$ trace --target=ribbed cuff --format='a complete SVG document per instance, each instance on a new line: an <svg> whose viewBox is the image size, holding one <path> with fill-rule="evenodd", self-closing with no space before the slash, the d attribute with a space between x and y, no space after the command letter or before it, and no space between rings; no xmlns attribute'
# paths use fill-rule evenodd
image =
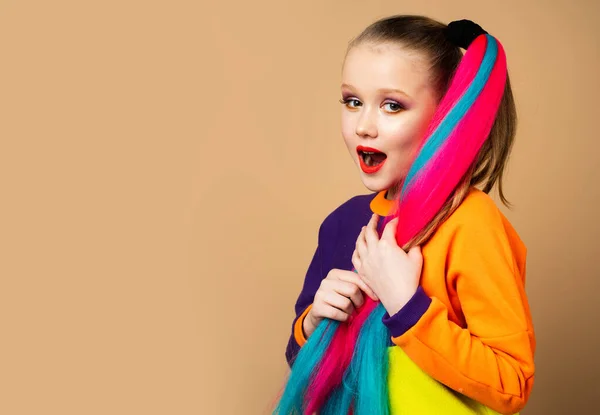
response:
<svg viewBox="0 0 600 415"><path fill-rule="evenodd" d="M413 296L397 313L390 317L387 312L382 319L382 322L387 326L391 333L392 337L398 337L402 335L417 323L422 316L427 310L431 302L431 298L429 298L420 285Z"/></svg>
<svg viewBox="0 0 600 415"><path fill-rule="evenodd" d="M304 335L303 326L303 322L308 313L312 307L311 303L302 313L295 322L294 327L294 337L299 346L301 347L305 344L307 340Z"/></svg>

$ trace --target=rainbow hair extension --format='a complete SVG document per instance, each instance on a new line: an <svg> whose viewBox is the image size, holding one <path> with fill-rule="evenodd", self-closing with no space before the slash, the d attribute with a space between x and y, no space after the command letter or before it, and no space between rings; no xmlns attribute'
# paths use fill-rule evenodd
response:
<svg viewBox="0 0 600 415"><path fill-rule="evenodd" d="M323 360L324 364L318 368L319 370L312 379L308 392L306 395L307 405L306 413L311 414L319 409L331 391L342 382L343 377L353 358L355 350L361 329L378 304L372 301L365 304L357 310L350 323L341 325L331 343ZM347 393L354 389L351 387L343 390ZM336 359L335 356L340 356L342 359ZM347 381L348 386L352 383Z"/></svg>
<svg viewBox="0 0 600 415"><path fill-rule="evenodd" d="M438 126L434 126L407 174L401 193L397 214L398 220L397 242L401 246L407 242L430 222L452 193L473 162L491 130L504 91L507 69L504 51L500 43L487 33L478 37L469 49L479 50L485 48L485 53L475 77L468 84L458 71L457 76L441 104L449 109ZM463 94L461 88L468 85ZM456 102L452 107L448 102Z"/></svg>
<svg viewBox="0 0 600 415"><path fill-rule="evenodd" d="M293 368L282 396L273 414L290 414L299 415L304 413L304 395L310 381L310 379L330 344L334 334L340 323L331 319L317 327L306 343L296 357Z"/></svg>
<svg viewBox="0 0 600 415"><path fill-rule="evenodd" d="M393 213L384 220L382 228L395 217L399 219L396 237L399 246L404 246L428 225L443 206L474 162L493 125L503 95L506 79L506 59L502 45L493 37L486 33L476 37L469 46L458 67L447 92L438 106L412 165L406 177ZM310 415L317 411L322 415L345 414L350 410L356 415L389 415L387 387L387 349L389 333L381 320L387 310L380 304L365 296L365 302L348 323L340 323L330 320L323 321L299 352L279 404L274 413L281 415L296 414Z"/></svg>

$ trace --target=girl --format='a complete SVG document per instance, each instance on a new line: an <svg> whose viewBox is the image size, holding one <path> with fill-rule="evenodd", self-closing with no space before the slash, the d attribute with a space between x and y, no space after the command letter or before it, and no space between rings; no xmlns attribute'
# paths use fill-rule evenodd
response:
<svg viewBox="0 0 600 415"><path fill-rule="evenodd" d="M509 205L503 194L502 177L515 135L516 113L502 45L474 22L463 20L446 25L422 16L395 16L374 22L349 44L342 70L342 134L365 186L374 193L352 198L333 211L320 226L317 247L295 307L296 313L285 357L293 370L275 413L282 414L452 414L515 414L525 406L533 386L535 338L527 298L524 290L526 247L487 193L497 184L502 202Z"/></svg>

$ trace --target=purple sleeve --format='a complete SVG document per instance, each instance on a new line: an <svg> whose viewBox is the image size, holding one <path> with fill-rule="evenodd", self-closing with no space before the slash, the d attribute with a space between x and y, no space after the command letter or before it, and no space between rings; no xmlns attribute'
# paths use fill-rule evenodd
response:
<svg viewBox="0 0 600 415"><path fill-rule="evenodd" d="M420 285L412 298L398 312L391 317L387 312L382 319L382 322L389 328L392 337L399 337L415 325L427 310L431 302L431 300Z"/></svg>
<svg viewBox="0 0 600 415"><path fill-rule="evenodd" d="M307 287L307 281L321 281L321 257L320 248L318 246L308 269L305 280L305 284L295 305L296 315L292 323L291 333L286 350L286 359L290 368L294 360L300 349L300 347L295 338L294 333L294 325L302 313L312 302L318 286L313 290L311 284Z"/></svg>
<svg viewBox="0 0 600 415"><path fill-rule="evenodd" d="M300 350L300 346L297 342L294 336L294 326L297 320L307 307L313 303L315 295L322 281L327 275L330 269L331 249L334 245L334 239L335 235L332 231L332 224L336 222L329 216L321 225L319 229L318 244L315 252L306 274L303 286L295 305L295 317L292 323L290 336L288 342L285 355L289 366L291 367L296 356Z"/></svg>

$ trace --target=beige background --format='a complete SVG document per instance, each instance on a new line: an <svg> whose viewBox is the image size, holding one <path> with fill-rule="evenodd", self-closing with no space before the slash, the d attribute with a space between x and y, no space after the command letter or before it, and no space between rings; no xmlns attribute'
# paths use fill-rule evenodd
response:
<svg viewBox="0 0 600 415"><path fill-rule="evenodd" d="M367 193L342 143L339 122L340 63L348 40L376 18L399 13L426 14L446 22L464 17L474 20L500 39L506 49L520 117L518 135L507 179L507 194L516 207L506 213L529 247L528 287L538 342L536 383L526 414L581 414L597 400L600 389L598 310L600 268L598 242L599 164L598 123L600 6L598 1L328 1L242 1L219 3L188 1L0 1L0 414L265 414L287 371L284 356L295 301L316 243L318 225L331 210L355 194Z"/></svg>

